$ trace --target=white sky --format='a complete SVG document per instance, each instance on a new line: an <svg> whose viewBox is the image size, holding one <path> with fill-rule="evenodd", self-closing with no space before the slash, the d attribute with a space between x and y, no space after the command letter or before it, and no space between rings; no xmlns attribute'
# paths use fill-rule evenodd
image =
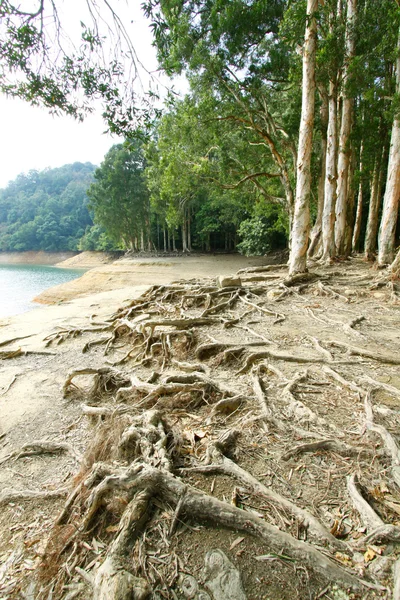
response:
<svg viewBox="0 0 400 600"><path fill-rule="evenodd" d="M86 118L84 122L80 123L69 117L55 117L39 107L33 107L19 100L10 99L0 94L0 188L4 187L20 173L34 169L41 170L47 167L52 168L75 162L92 162L98 166L113 143L119 143L119 139L103 133L106 129L106 125L102 119L100 109ZM125 3L114 3L120 15L125 15L124 23L134 22L130 25L133 44L140 60L148 70L154 70L156 66L155 50L151 45L151 33L147 22L141 13L139 0L131 0ZM82 0L68 0L63 5L63 11L68 5L68 11L75 8L74 14L79 16L79 10L82 6Z"/></svg>

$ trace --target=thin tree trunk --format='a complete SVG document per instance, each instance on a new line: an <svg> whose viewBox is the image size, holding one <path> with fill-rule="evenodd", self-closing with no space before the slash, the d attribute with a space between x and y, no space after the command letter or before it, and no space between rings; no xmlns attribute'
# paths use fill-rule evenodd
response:
<svg viewBox="0 0 400 600"><path fill-rule="evenodd" d="M182 248L183 252L187 252L188 251L187 244L187 233L186 229L187 227L186 212L185 210L183 214L182 227L181 225L182 231Z"/></svg>
<svg viewBox="0 0 400 600"><path fill-rule="evenodd" d="M395 278L400 278L400 249L399 249L394 260L390 266L390 271L394 279Z"/></svg>
<svg viewBox="0 0 400 600"><path fill-rule="evenodd" d="M362 218L363 200L362 175L363 163L363 141L360 148L360 160L359 164L360 178L358 190L356 214L352 240L352 252L358 253L359 249L359 245L361 229Z"/></svg>
<svg viewBox="0 0 400 600"><path fill-rule="evenodd" d="M354 207L355 209L355 194L354 183L355 161L355 154L353 146L351 149L351 158L349 167L348 172L348 187L347 185L348 193L346 217L345 239L344 252L345 256L350 256L352 248L352 239L353 231L355 220Z"/></svg>
<svg viewBox="0 0 400 600"><path fill-rule="evenodd" d="M393 122L387 174L386 186L383 204L383 209L379 237L379 248L378 261L380 265L385 265L393 262L398 209L400 194L400 115L398 111ZM400 31L399 29L398 46L398 50L396 64L396 93L400 95Z"/></svg>
<svg viewBox="0 0 400 600"><path fill-rule="evenodd" d="M172 233L172 246L173 252L176 252L176 243L175 234L175 230L173 230Z"/></svg>
<svg viewBox="0 0 400 600"><path fill-rule="evenodd" d="M321 102L320 116L321 120L321 155L320 174L318 182L318 196L317 217L311 232L309 249L308 250L308 258L318 254L318 249L321 248L322 225L322 221L324 206L326 169L327 139L327 129L329 114L328 95L325 88L320 92Z"/></svg>
<svg viewBox="0 0 400 600"><path fill-rule="evenodd" d="M349 75L349 64L355 53L355 49L354 26L356 14L356 0L347 0L346 37L346 53L343 77L343 83L344 89L342 107L342 114L339 143L338 169L337 188L335 239L336 251L338 255L345 255L346 223L347 209L346 205L348 198L348 172L350 164L350 157L349 138L352 126L354 100L348 96L347 87Z"/></svg>
<svg viewBox="0 0 400 600"><path fill-rule="evenodd" d="M309 205L311 184L311 163L312 141L315 106L315 70L317 27L315 15L318 7L318 0L307 0L307 20L303 52L302 105L298 151L296 182L296 193L289 264L289 275L306 272L307 251L310 221L310 209Z"/></svg>
<svg viewBox="0 0 400 600"><path fill-rule="evenodd" d="M336 169L337 163L337 93L336 84L333 80L329 82L328 119L327 146L326 161L326 170L323 217L322 222L322 237L323 253L322 260L327 263L335 256L334 233L337 175Z"/></svg>
<svg viewBox="0 0 400 600"><path fill-rule="evenodd" d="M191 232L191 211L190 208L188 212L187 229L187 241L188 251L190 252L192 251Z"/></svg>
<svg viewBox="0 0 400 600"><path fill-rule="evenodd" d="M164 251L166 254L167 250L167 233L164 225L163 232L163 241Z"/></svg>
<svg viewBox="0 0 400 600"><path fill-rule="evenodd" d="M381 161L377 157L375 161L371 187L368 217L365 241L365 246L364 250L365 258L370 261L374 261L377 247L377 240L378 226L379 212L381 197L381 188L383 176L383 170L385 150L383 149Z"/></svg>

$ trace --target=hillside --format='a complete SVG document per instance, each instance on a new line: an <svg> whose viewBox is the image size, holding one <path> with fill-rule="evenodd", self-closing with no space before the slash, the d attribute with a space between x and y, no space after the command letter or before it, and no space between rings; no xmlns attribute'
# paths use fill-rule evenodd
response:
<svg viewBox="0 0 400 600"><path fill-rule="evenodd" d="M4 189L0 190L0 251L44 251L48 252L65 251L76 251L80 240L84 234L87 227L93 224L88 211L86 191L93 179L95 166L90 163L76 163L42 171L31 171L27 174L21 174Z"/></svg>

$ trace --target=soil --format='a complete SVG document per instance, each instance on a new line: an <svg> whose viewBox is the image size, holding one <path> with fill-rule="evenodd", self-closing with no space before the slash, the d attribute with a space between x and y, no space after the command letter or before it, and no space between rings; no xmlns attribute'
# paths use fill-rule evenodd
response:
<svg viewBox="0 0 400 600"><path fill-rule="evenodd" d="M250 269L271 261L215 257L209 260L180 258L153 263L145 275L157 285L144 285L146 259L131 265L131 281L144 284L73 299L60 305L40 308L1 323L0 412L0 598L66 599L147 597L137 591L147 584L150 598L257 599L392 598L400 535L400 492L397 474L400 406L399 303L397 284L358 259L325 267L315 264L305 281L289 281L284 266L262 271ZM221 551L226 560L219 597L205 565L209 551ZM231 274L240 267L241 286L216 287L214 273ZM115 577L136 577L126 597L110 591ZM370 536L381 522L392 526L389 536ZM23 446L39 441L38 454L20 456ZM77 490L60 523L55 523L72 489ZM183 582L190 574L199 588L191 596ZM63 445L49 454L43 442ZM117 274L126 268L123 260L112 266ZM37 498L22 497L27 490L41 493ZM351 476L355 476L357 493L351 492ZM112 563L115 572L105 570Z"/></svg>

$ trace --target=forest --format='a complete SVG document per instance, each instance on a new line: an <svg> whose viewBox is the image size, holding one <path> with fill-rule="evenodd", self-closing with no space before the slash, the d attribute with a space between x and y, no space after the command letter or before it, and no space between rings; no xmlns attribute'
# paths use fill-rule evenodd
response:
<svg viewBox="0 0 400 600"><path fill-rule="evenodd" d="M39 172L33 170L26 174L21 174L4 189L0 191L0 251L22 251L33 250L54 251L77 250L86 228L93 224L87 208L87 189L92 180L95 167L89 163L76 163L59 168L49 169Z"/></svg>

